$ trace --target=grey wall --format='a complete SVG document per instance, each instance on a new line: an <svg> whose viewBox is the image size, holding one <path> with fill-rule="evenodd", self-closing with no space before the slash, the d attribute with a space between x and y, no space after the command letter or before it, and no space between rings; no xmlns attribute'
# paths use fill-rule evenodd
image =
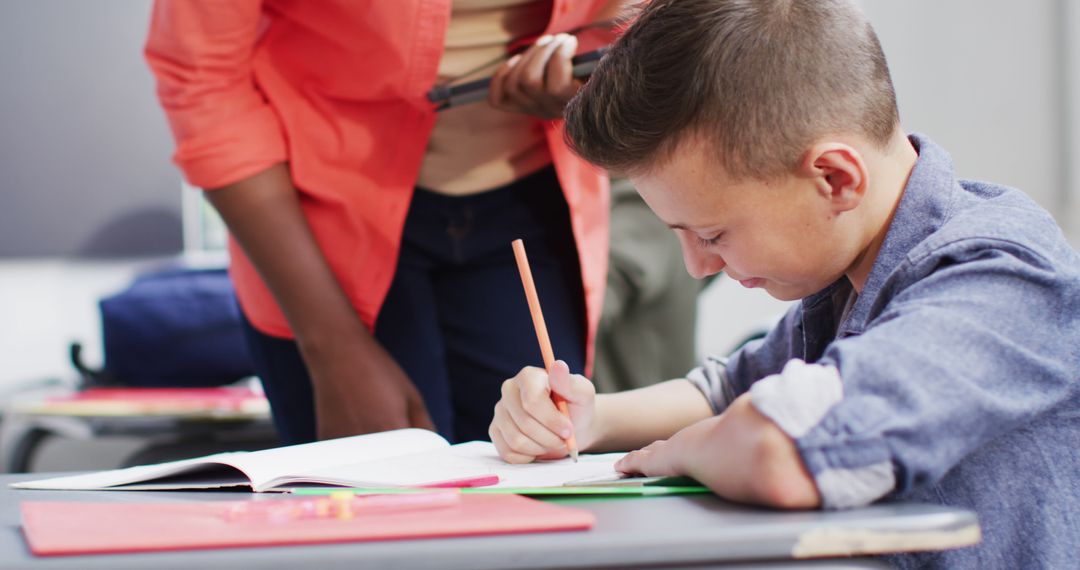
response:
<svg viewBox="0 0 1080 570"><path fill-rule="evenodd" d="M1080 32L1076 3L1072 0L1036 0L1021 2L1013 0L865 0L861 1L883 44L897 89L902 122L908 131L922 131L950 150L960 176L993 181L1021 188L1054 214L1072 238L1074 246L1080 242L1073 208L1078 190L1073 164L1077 160L1076 129L1077 100L1070 85L1075 82L1077 46L1070 37Z"/></svg>
<svg viewBox="0 0 1080 570"><path fill-rule="evenodd" d="M153 83L140 55L150 7L150 0L1 0L0 5L0 256L165 253L181 248L179 175L168 161L173 146L153 93ZM880 34L897 85L902 119L907 129L926 132L951 151L961 176L1004 182L1024 189L1057 216L1076 244L1080 242L1080 191L1076 164L1080 164L1080 111L1076 108L1080 86L1080 4L1071 0L904 0L862 0L862 4Z"/></svg>
<svg viewBox="0 0 1080 570"><path fill-rule="evenodd" d="M91 256L138 255L177 252L181 247L179 174L169 163L173 143L154 95L153 81L140 55L150 11L150 0L0 0L0 257L56 255Z"/></svg>
<svg viewBox="0 0 1080 570"><path fill-rule="evenodd" d="M1068 227L1071 231L1074 246L1080 245L1080 1L1060 0L1064 12L1059 23L1059 33L1062 39L1063 61L1065 76L1062 85L1062 101L1064 101L1065 113L1062 119L1068 126L1064 156L1066 177L1068 182L1069 191L1064 206L1066 210Z"/></svg>

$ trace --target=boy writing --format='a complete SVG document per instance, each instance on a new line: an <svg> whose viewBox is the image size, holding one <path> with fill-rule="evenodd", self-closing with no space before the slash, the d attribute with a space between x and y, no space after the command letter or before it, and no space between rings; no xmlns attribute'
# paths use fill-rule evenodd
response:
<svg viewBox="0 0 1080 570"><path fill-rule="evenodd" d="M656 215L678 233L688 271L697 278L719 272L780 299L800 300L768 336L725 358L712 358L684 378L629 392L596 396L590 382L557 364L550 374L528 367L506 382L489 432L503 459L514 463L564 455L569 423L551 404L549 388L567 398L577 442L585 452L642 448L616 465L624 473L692 476L725 498L783 508L846 508L886 498L947 504L977 511L984 539L978 548L892 557L899 566L1002 567L1067 567L1075 563L1074 544L1080 533L1080 388L1080 259L1047 213L1016 189L956 179L947 153L924 136L904 134L899 121L891 79L877 37L859 10L846 0L655 0L617 43L567 110L567 136L582 157L629 177Z"/></svg>

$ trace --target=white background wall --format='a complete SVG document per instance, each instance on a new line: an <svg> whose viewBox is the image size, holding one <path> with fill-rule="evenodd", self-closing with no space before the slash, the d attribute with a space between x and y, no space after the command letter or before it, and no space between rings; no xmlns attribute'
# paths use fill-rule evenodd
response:
<svg viewBox="0 0 1080 570"><path fill-rule="evenodd" d="M925 132L951 152L960 176L989 180L1022 188L1045 207L1063 215L1068 160L1066 112L1063 37L1064 27L1059 25L1065 5L1076 2L1044 0L1022 2L1003 0L908 0L901 2L882 0L863 0L864 8L875 25L889 61L898 94L902 122L909 131Z"/></svg>

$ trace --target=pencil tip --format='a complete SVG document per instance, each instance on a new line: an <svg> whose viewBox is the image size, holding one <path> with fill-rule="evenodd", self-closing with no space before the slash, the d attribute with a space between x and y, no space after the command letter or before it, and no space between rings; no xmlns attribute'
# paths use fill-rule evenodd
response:
<svg viewBox="0 0 1080 570"><path fill-rule="evenodd" d="M577 463L578 461L579 454L577 449L572 449L570 452L571 457L573 460L573 462Z"/></svg>

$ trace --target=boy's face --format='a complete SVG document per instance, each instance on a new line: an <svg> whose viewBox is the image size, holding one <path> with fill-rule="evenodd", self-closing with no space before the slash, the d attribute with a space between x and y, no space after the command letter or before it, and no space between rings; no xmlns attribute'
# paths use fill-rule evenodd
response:
<svg viewBox="0 0 1080 570"><path fill-rule="evenodd" d="M733 182L724 169L706 153L706 142L690 141L680 146L671 159L647 173L630 177L642 197L659 218L673 228L680 240L687 270L695 279L722 272L746 287L762 288L778 300L795 300L820 291L841 277L852 262L857 241L830 197L825 180L807 176L790 175L768 182L749 179Z"/></svg>

